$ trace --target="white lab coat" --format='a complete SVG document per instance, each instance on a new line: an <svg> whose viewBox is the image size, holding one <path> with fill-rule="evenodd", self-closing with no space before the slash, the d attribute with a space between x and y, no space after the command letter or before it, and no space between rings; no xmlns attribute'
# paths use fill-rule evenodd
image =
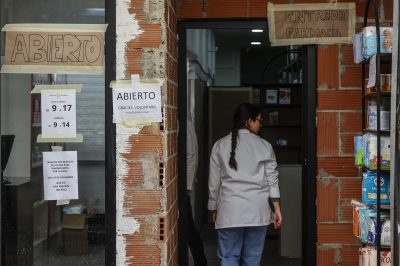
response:
<svg viewBox="0 0 400 266"><path fill-rule="evenodd" d="M198 145L197 138L194 125L190 120L187 120L187 151L186 155L187 161L187 190L190 191L192 190L193 182L195 178L197 169L198 161Z"/></svg>
<svg viewBox="0 0 400 266"><path fill-rule="evenodd" d="M231 149L231 133L216 142L212 151L210 161L208 210L217 210L217 217L215 225L215 229L236 227L259 226L267 225L273 222L272 212L268 202L268 198L280 198L277 165L275 155L273 150L271 144L246 129L239 129L238 136L235 158L238 166L237 172L229 166L229 161Z"/></svg>

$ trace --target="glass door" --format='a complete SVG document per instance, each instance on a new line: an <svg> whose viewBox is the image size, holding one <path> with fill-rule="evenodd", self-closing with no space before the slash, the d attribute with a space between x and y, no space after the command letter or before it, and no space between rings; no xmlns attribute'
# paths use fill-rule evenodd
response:
<svg viewBox="0 0 400 266"><path fill-rule="evenodd" d="M105 213L106 209L105 166L105 75L62 75L47 73L45 74L1 74L1 126L2 206L2 265L105 265L106 235ZM1 25L20 23L105 24L105 0L66 1L56 0L0 0ZM81 92L76 93L76 131L83 136L83 142L70 142L60 139L51 143L39 141L38 137L42 132L42 94L31 94L32 89L36 86L49 84L82 84ZM44 173L43 160L45 153L58 150L67 151L76 151L78 199L74 200L44 200ZM5 33L1 34L1 66L4 62L5 50ZM63 190L63 184L58 184L59 188Z"/></svg>

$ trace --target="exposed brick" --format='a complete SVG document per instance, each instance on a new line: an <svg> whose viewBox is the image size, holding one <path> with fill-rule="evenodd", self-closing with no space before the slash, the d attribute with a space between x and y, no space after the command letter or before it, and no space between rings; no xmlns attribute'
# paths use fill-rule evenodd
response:
<svg viewBox="0 0 400 266"><path fill-rule="evenodd" d="M349 134L341 134L340 137L340 155L354 155L354 135L356 135L351 133Z"/></svg>
<svg viewBox="0 0 400 266"><path fill-rule="evenodd" d="M344 199L359 199L361 198L362 184L361 178L357 178L359 179L342 179L341 182L341 198Z"/></svg>
<svg viewBox="0 0 400 266"><path fill-rule="evenodd" d="M340 266L351 266L358 265L359 259L359 255L358 251L360 246L358 245L354 245L356 246L342 246L340 252L341 256Z"/></svg>
<svg viewBox="0 0 400 266"><path fill-rule="evenodd" d="M317 266L337 266L337 264L335 262L335 257L337 250L333 248L330 248L318 246L317 251Z"/></svg>
<svg viewBox="0 0 400 266"><path fill-rule="evenodd" d="M213 0L211 1L207 1L207 7L206 11L208 19L209 18L224 18L231 17L229 18L242 17L247 17L247 1L245 0Z"/></svg>
<svg viewBox="0 0 400 266"><path fill-rule="evenodd" d="M202 18L203 16L203 2L205 1L199 0L184 0L180 1L180 6L178 10L178 18Z"/></svg>
<svg viewBox="0 0 400 266"><path fill-rule="evenodd" d="M266 0L249 0L249 16L252 17L260 17L264 18L267 17L267 5L268 1ZM273 2L275 1L270 1Z"/></svg>
<svg viewBox="0 0 400 266"><path fill-rule="evenodd" d="M140 225L140 230L138 230L134 235L130 235L126 237L129 242L133 242L136 244L142 244L146 242L148 244L157 244L158 240L159 240L158 233L159 229L158 226L159 226L157 222L158 218L157 216L149 216L145 218L143 217L139 217L135 218L136 220Z"/></svg>
<svg viewBox="0 0 400 266"><path fill-rule="evenodd" d="M317 186L317 222L323 222L338 221L339 201L339 184L337 179L318 179Z"/></svg>
<svg viewBox="0 0 400 266"><path fill-rule="evenodd" d="M340 115L340 132L343 133L361 133L362 131L362 113L360 112L341 112Z"/></svg>
<svg viewBox="0 0 400 266"><path fill-rule="evenodd" d="M317 116L318 120L317 133L317 155L338 155L339 150L338 139L338 113L334 112L318 112Z"/></svg>
<svg viewBox="0 0 400 266"><path fill-rule="evenodd" d="M126 71L129 75L129 76L133 74L139 74L139 75L143 74L143 72L141 66L141 57L143 52L139 49L135 49L135 50L126 51L127 62Z"/></svg>
<svg viewBox="0 0 400 266"><path fill-rule="evenodd" d="M361 66L356 65L358 66L343 66L343 71L341 74L340 81L341 79L340 87L356 87L361 88L362 84L362 75Z"/></svg>
<svg viewBox="0 0 400 266"><path fill-rule="evenodd" d="M140 29L144 32L141 34L136 38L131 41L129 41L127 45L129 49L148 48L159 48L161 43L161 25L159 24L140 24Z"/></svg>
<svg viewBox="0 0 400 266"><path fill-rule="evenodd" d="M354 64L353 46L351 45L341 45L340 50L340 61L341 65L354 65L355 63Z"/></svg>
<svg viewBox="0 0 400 266"><path fill-rule="evenodd" d="M163 153L162 142L162 138L161 136L151 135L134 135L129 137L129 143L131 148L130 148L129 152L122 154L126 159L131 160L137 160L147 153L152 153L154 152L159 154L159 158L162 158Z"/></svg>
<svg viewBox="0 0 400 266"><path fill-rule="evenodd" d="M128 10L130 14L134 14L136 20L144 20L146 16L145 17L144 8L144 0L131 0L131 6Z"/></svg>
<svg viewBox="0 0 400 266"><path fill-rule="evenodd" d="M156 245L136 244L131 242L128 241L130 240L126 240L126 250L125 248L127 260L126 261L126 265L161 265L161 251L160 246Z"/></svg>
<svg viewBox="0 0 400 266"><path fill-rule="evenodd" d="M318 243L323 244L358 244L358 239L353 236L352 231L352 223L336 223L334 224L317 224L317 239Z"/></svg>
<svg viewBox="0 0 400 266"><path fill-rule="evenodd" d="M318 158L317 162L317 166L318 172L323 172L329 174L327 175L331 175L339 177L357 177L358 175L358 171L354 165L354 157L329 157L331 158L321 157L323 158Z"/></svg>
<svg viewBox="0 0 400 266"><path fill-rule="evenodd" d="M125 190L125 197L123 206L126 211L132 215L138 215L155 214L161 212L161 190L141 190L135 191Z"/></svg>
<svg viewBox="0 0 400 266"><path fill-rule="evenodd" d="M317 63L318 71L317 79L319 88L338 88L339 84L338 79L339 68L338 59L338 45L323 46L319 45L318 48L317 58L318 62Z"/></svg>
<svg viewBox="0 0 400 266"><path fill-rule="evenodd" d="M128 162L128 174L123 177L122 181L126 187L127 186L131 188L142 188L144 183L144 179L142 163L140 162L133 162L135 163L130 162L129 164Z"/></svg>
<svg viewBox="0 0 400 266"><path fill-rule="evenodd" d="M361 110L361 90L341 90L335 91L329 90L327 91L318 91L318 109L321 110Z"/></svg>
<svg viewBox="0 0 400 266"><path fill-rule="evenodd" d="M341 222L352 222L353 220L353 208L351 205L351 200L344 199L346 200L340 200L340 213L339 217Z"/></svg>

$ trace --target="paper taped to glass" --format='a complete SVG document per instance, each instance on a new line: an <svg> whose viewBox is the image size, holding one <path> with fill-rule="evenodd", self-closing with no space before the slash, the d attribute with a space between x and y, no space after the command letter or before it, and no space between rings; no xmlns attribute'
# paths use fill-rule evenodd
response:
<svg viewBox="0 0 400 266"><path fill-rule="evenodd" d="M7 24L1 30L6 32L5 55L5 62L1 70L2 73L48 73L71 74L100 74L104 73L104 37L107 25L103 24Z"/></svg>
<svg viewBox="0 0 400 266"><path fill-rule="evenodd" d="M275 5L268 2L268 14L269 38L272 46L316 44L326 44L351 43L355 30L356 15L355 12L355 3L347 3L295 4L283 4Z"/></svg>

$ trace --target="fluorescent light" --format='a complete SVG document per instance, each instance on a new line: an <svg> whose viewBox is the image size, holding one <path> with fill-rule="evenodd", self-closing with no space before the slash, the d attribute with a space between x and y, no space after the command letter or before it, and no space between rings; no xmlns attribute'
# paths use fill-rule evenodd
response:
<svg viewBox="0 0 400 266"><path fill-rule="evenodd" d="M261 42L251 42L251 45L261 45Z"/></svg>
<svg viewBox="0 0 400 266"><path fill-rule="evenodd" d="M256 33L260 33L263 32L263 29L252 29L252 32Z"/></svg>

